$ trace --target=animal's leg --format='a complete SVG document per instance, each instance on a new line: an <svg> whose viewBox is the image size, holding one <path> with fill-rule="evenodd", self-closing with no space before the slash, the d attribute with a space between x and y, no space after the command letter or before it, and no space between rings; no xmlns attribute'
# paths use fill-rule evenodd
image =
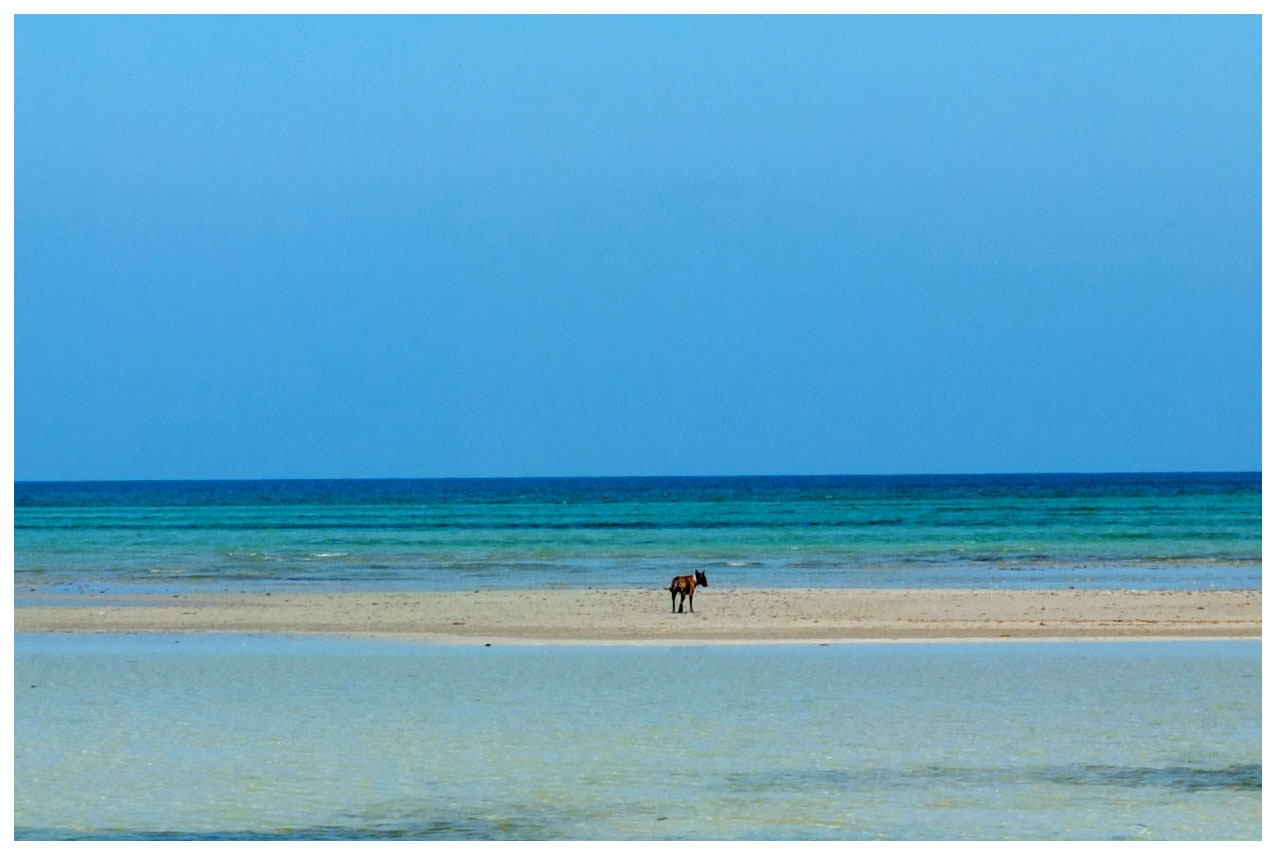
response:
<svg viewBox="0 0 1276 855"><path fill-rule="evenodd" d="M688 594L688 601L691 614L694 613L694 607L693 603L694 599L694 589Z"/></svg>
<svg viewBox="0 0 1276 855"><path fill-rule="evenodd" d="M677 612L679 613L683 613L683 605L686 601L686 597L685 593L680 592L680 596L679 601Z"/></svg>
<svg viewBox="0 0 1276 855"><path fill-rule="evenodd" d="M670 591L671 595L671 613L674 613L675 609L676 599L677 601L677 592L671 589Z"/></svg>

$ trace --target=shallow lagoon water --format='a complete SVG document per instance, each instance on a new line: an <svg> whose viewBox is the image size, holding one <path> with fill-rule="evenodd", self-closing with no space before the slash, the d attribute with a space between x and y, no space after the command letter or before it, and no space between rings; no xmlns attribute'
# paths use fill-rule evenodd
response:
<svg viewBox="0 0 1276 855"><path fill-rule="evenodd" d="M405 642L270 636L17 636L15 640L15 834L17 838L856 839L1060 838L1073 839L1257 838L1261 836L1260 642L1077 642L679 647L448 647Z"/></svg>

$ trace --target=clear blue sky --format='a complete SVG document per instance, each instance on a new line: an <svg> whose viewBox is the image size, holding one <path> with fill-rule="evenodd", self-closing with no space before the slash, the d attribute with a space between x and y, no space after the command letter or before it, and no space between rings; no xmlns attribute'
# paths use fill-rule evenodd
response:
<svg viewBox="0 0 1276 855"><path fill-rule="evenodd" d="M15 476L19 479L962 472L1260 469L1261 22L1259 17L786 18L111 18L18 16L15 29Z"/></svg>

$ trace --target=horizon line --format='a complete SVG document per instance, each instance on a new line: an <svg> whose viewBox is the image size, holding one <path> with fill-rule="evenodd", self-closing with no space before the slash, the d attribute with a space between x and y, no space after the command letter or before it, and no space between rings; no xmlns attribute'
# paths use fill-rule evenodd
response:
<svg viewBox="0 0 1276 855"><path fill-rule="evenodd" d="M848 478L987 477L1053 476L1208 475L1262 475L1261 469L1182 470L1062 470L1018 471L944 472L852 473L703 474L613 475L533 475L443 476L351 476L255 477L95 478L14 479L14 484L166 483L244 482L249 483L292 481L447 481L612 480L707 478L730 479L785 478Z"/></svg>

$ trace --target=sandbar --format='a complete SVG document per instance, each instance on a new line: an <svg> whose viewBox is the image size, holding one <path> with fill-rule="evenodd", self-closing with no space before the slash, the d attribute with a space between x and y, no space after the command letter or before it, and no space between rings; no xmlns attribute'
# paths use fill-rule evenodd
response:
<svg viewBox="0 0 1276 855"><path fill-rule="evenodd" d="M41 595L39 604L14 605L15 632L138 633L272 633L383 637L457 644L682 644L837 643L860 641L1261 638L1261 590L1199 591L787 588L709 588L696 592L694 613L671 613L667 590L608 589L490 590L455 592L300 592L63 595Z"/></svg>

